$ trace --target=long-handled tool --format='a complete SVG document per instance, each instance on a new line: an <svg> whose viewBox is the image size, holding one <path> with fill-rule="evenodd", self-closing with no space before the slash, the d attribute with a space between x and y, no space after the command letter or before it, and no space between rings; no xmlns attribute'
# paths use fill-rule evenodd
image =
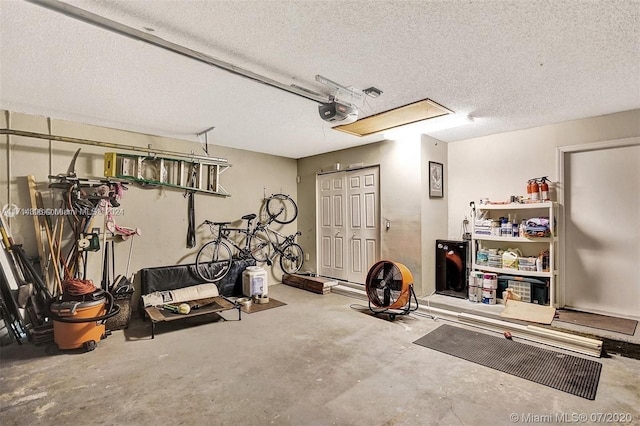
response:
<svg viewBox="0 0 640 426"><path fill-rule="evenodd" d="M130 263L131 261L133 245L134 239L135 239L134 236L131 236L131 240L130 247L128 255L127 264L126 268L125 277L129 278Z"/></svg>
<svg viewBox="0 0 640 426"><path fill-rule="evenodd" d="M48 246L50 255L51 256L54 268L55 280L60 295L62 292L61 274L60 273L58 260L56 256L56 252L54 249L52 239L53 239L52 234L49 227L49 224L45 222L44 225L46 233Z"/></svg>
<svg viewBox="0 0 640 426"><path fill-rule="evenodd" d="M103 248L104 252L103 253L103 259L102 272L101 287L106 290L108 290L109 282L108 284L109 266L109 244L105 241Z"/></svg>

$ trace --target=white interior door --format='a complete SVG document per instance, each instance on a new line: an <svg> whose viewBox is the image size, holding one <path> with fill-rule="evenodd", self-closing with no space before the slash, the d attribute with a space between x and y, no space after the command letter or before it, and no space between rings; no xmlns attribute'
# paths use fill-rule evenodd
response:
<svg viewBox="0 0 640 426"><path fill-rule="evenodd" d="M348 199L348 224L347 228L348 240L348 281L364 284L368 270L378 258L379 209L378 184L379 177L378 168L370 168L346 172L346 179Z"/></svg>
<svg viewBox="0 0 640 426"><path fill-rule="evenodd" d="M640 317L640 223L640 145L635 145L565 153L564 160L565 199L565 306L580 310Z"/></svg>
<svg viewBox="0 0 640 426"><path fill-rule="evenodd" d="M344 172L338 172L321 175L317 177L318 235L318 274L325 276L347 281L364 284L369 267L379 259L379 169L375 167Z"/></svg>
<svg viewBox="0 0 640 426"><path fill-rule="evenodd" d="M319 245L318 274L343 280L347 279L345 244L346 229L345 210L346 189L344 183L344 173L333 173L318 176L317 182L318 194L318 221Z"/></svg>

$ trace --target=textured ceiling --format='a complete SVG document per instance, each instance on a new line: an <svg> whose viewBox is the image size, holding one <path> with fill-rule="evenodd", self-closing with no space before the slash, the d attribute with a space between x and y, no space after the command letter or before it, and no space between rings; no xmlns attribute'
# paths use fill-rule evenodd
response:
<svg viewBox="0 0 640 426"><path fill-rule="evenodd" d="M636 1L251 1L94 1L68 0L70 4L141 30L153 28L152 34L285 83L296 84L328 94L328 89L313 80L317 73L346 86L381 88L385 93L377 99L369 98L360 115L366 116L429 97L453 111L473 115L474 123L430 134L446 142L640 108L640 2ZM316 103L197 62L150 45L127 38L24 1L0 0L0 108L136 131L196 140L195 134L214 125L208 141L214 144L297 158L381 140L381 135L359 138L333 130L319 118Z"/></svg>

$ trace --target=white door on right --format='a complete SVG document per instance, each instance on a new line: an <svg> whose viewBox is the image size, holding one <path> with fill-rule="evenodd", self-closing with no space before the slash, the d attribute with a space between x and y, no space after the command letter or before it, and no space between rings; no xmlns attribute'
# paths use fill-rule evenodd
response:
<svg viewBox="0 0 640 426"><path fill-rule="evenodd" d="M364 284L368 270L378 259L379 247L379 198L378 194L379 180L379 169L375 167L346 172L346 181L348 202L347 206L348 210L347 219L348 281Z"/></svg>
<svg viewBox="0 0 640 426"><path fill-rule="evenodd" d="M565 306L589 312L640 317L640 190L640 144L630 146L615 146L611 148L565 153L564 175L565 181L565 223L566 227L565 258Z"/></svg>
<svg viewBox="0 0 640 426"><path fill-rule="evenodd" d="M317 181L318 201L317 220L319 244L318 269L319 274L325 276L342 280L347 280L346 255L345 251L346 239L346 230L345 207L346 189L344 185L344 173L331 173L318 176Z"/></svg>

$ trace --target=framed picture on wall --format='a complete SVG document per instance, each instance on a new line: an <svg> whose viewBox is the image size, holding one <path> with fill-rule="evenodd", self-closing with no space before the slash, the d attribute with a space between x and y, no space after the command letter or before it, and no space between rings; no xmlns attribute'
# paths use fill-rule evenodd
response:
<svg viewBox="0 0 640 426"><path fill-rule="evenodd" d="M444 185L443 170L443 164L429 161L429 198L443 198L443 189Z"/></svg>

